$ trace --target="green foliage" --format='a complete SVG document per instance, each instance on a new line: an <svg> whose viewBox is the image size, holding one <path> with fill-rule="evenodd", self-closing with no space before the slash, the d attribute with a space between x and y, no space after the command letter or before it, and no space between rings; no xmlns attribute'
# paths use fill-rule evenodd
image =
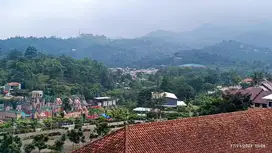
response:
<svg viewBox="0 0 272 153"><path fill-rule="evenodd" d="M18 136L14 136L10 133L1 133L0 138L0 152L3 153L19 153L21 152L21 148L22 144L21 140Z"/></svg>
<svg viewBox="0 0 272 153"><path fill-rule="evenodd" d="M205 115L230 112L245 110L249 108L251 104L250 95L243 95L240 93L238 93L234 95L228 94L222 96L224 97L206 97L205 102L204 100L200 106L200 110L199 111L200 115Z"/></svg>
<svg viewBox="0 0 272 153"><path fill-rule="evenodd" d="M98 137L97 133L96 135L93 131L89 133L91 134L89 136L90 142L94 139Z"/></svg>
<svg viewBox="0 0 272 153"><path fill-rule="evenodd" d="M28 90L24 89L16 89L13 91L13 95L16 96L23 96L24 97L29 96L29 94Z"/></svg>
<svg viewBox="0 0 272 153"><path fill-rule="evenodd" d="M35 148L36 147L32 144L26 144L28 145L24 145L24 149L25 153L31 153Z"/></svg>
<svg viewBox="0 0 272 153"><path fill-rule="evenodd" d="M74 123L75 125L75 129L77 129L82 128L83 124L83 122L82 118L76 118Z"/></svg>
<svg viewBox="0 0 272 153"><path fill-rule="evenodd" d="M150 93L154 90L152 89L145 89L141 91L140 91L139 95L138 93L137 105L141 107L146 107L150 105L150 102L152 97L152 93Z"/></svg>
<svg viewBox="0 0 272 153"><path fill-rule="evenodd" d="M74 120L73 118L65 118L59 117L56 117L52 118L48 118L43 120L43 124L44 124L43 128L45 129L58 128L59 128L62 123L66 123L73 124Z"/></svg>
<svg viewBox="0 0 272 153"><path fill-rule="evenodd" d="M107 114L112 118L116 119L117 120L126 120L128 119L129 113L127 109L123 108L113 108L108 110L107 109Z"/></svg>
<svg viewBox="0 0 272 153"><path fill-rule="evenodd" d="M67 135L63 134L60 139L56 140L52 146L49 147L51 148L49 149L54 150L58 152L62 152L63 151L63 147L65 143L66 137L66 136Z"/></svg>
<svg viewBox="0 0 272 153"><path fill-rule="evenodd" d="M255 85L258 85L262 80L263 82L264 76L265 74L262 72L254 72L251 77L252 77L253 81L254 86Z"/></svg>
<svg viewBox="0 0 272 153"><path fill-rule="evenodd" d="M67 112L71 111L72 109L72 107L69 101L69 98L67 97L65 97L62 102L62 108Z"/></svg>
<svg viewBox="0 0 272 153"><path fill-rule="evenodd" d="M26 50L24 54L24 56L28 59L32 59L36 57L37 57L37 53L38 55L37 50L35 47L31 46L29 46Z"/></svg>
<svg viewBox="0 0 272 153"><path fill-rule="evenodd" d="M48 145L46 143L49 139L48 140L48 136L42 134L40 135L36 135L33 139L32 145L33 144L37 149L38 147L39 152L44 149L48 148Z"/></svg>
<svg viewBox="0 0 272 153"><path fill-rule="evenodd" d="M95 130L99 136L102 136L107 135L110 130L109 126L108 128L108 123L104 121L98 121L100 122L96 123L96 127Z"/></svg>
<svg viewBox="0 0 272 153"><path fill-rule="evenodd" d="M245 89L252 86L252 84L250 83L246 83L242 82L241 84L240 82L240 86L243 88L241 89Z"/></svg>
<svg viewBox="0 0 272 153"><path fill-rule="evenodd" d="M36 48L32 47L28 47L25 52L24 56L21 55L21 52L15 50L11 51L10 55L4 58L0 59L0 69L1 74L0 77L0 81L4 84L7 82L14 82L12 81L21 82L23 90L16 90L14 95L22 96L26 96L29 91L36 90L45 90L45 96L60 96L66 95L77 94L84 95L87 99L91 98L96 95L101 93L103 89L113 89L113 81L106 67L96 61L93 61L89 59L77 60L66 56L54 57L38 53Z"/></svg>
<svg viewBox="0 0 272 153"><path fill-rule="evenodd" d="M82 128L78 128L80 129L73 129L68 131L67 134L69 140L74 143L77 144L81 142L84 143L85 141L85 136L83 134Z"/></svg>
<svg viewBox="0 0 272 153"><path fill-rule="evenodd" d="M96 36L89 34L83 34L79 36L74 38L63 39L54 37L46 38L37 38L29 37L31 38L16 37L5 40L0 40L0 48L2 48L4 54L9 51L10 48L26 49L25 47L31 44L35 46L38 50L42 50L47 54L58 56L63 54L69 56L79 59L84 59L82 58L88 57L103 63L107 65L114 66L132 66L136 63L141 59L145 57L155 57L153 56L162 57L167 53L168 56L173 53L181 47L179 44L174 44L163 41L157 40L133 39L109 39L104 36ZM31 51L29 55L33 55ZM26 56L29 57L34 57L32 56Z"/></svg>
<svg viewBox="0 0 272 153"><path fill-rule="evenodd" d="M169 87L170 89L169 85L170 87L169 79L166 77L165 76L162 80L162 82L160 86L160 89L166 92L169 92L170 91Z"/></svg>

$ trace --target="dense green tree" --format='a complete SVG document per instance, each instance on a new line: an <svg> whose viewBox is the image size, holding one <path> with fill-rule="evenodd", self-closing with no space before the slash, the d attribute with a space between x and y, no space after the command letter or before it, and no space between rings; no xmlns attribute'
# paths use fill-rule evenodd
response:
<svg viewBox="0 0 272 153"><path fill-rule="evenodd" d="M162 79L162 82L160 86L160 89L164 91L165 92L169 92L170 88L169 78L165 77Z"/></svg>
<svg viewBox="0 0 272 153"><path fill-rule="evenodd" d="M72 143L73 141L73 147L74 149L74 144L79 144L80 142L84 143L85 141L85 135L84 137L83 132L81 128L77 129L73 129L68 131L67 134L68 138Z"/></svg>
<svg viewBox="0 0 272 153"><path fill-rule="evenodd" d="M205 101L202 102L200 109L200 115L205 115L230 112L245 110L249 108L251 104L251 102L250 95L243 95L240 93L238 93L234 95L232 94L224 94L223 97L206 97Z"/></svg>
<svg viewBox="0 0 272 153"><path fill-rule="evenodd" d="M53 146L50 146L50 149L53 150L60 152L64 151L63 150L66 138L66 136L67 135L63 134L60 139L59 139L54 142Z"/></svg>
<svg viewBox="0 0 272 153"><path fill-rule="evenodd" d="M69 98L67 97L65 97L62 102L62 108L67 112L71 111L72 109L72 107L69 101Z"/></svg>
<svg viewBox="0 0 272 153"><path fill-rule="evenodd" d="M28 145L24 145L24 149L25 153L31 153L35 148L36 147L32 144L26 144Z"/></svg>
<svg viewBox="0 0 272 153"><path fill-rule="evenodd" d="M144 107L150 105L149 103L150 103L152 96L152 91L154 90L150 89L145 89L141 91L140 91L139 95L138 93L137 105L141 107Z"/></svg>
<svg viewBox="0 0 272 153"><path fill-rule="evenodd" d="M33 140L32 144L39 150L39 153L40 153L41 150L48 148L48 145L45 143L48 142L49 139L47 138L49 137L43 134L40 135L36 135L33 139Z"/></svg>
<svg viewBox="0 0 272 153"><path fill-rule="evenodd" d="M5 84L8 82L21 82L23 90L17 92L19 96L33 90L47 90L46 95L51 96L60 96L74 94L80 94L85 95L86 99L90 99L99 94L106 89L113 89L114 81L111 76L106 67L96 61L93 61L89 59L80 60L76 60L72 58L64 56L56 57L51 56L40 53L33 47L28 47L25 52L25 56L22 56L22 52L14 50L10 52L10 55L1 59L0 60L0 83Z"/></svg>
<svg viewBox="0 0 272 153"><path fill-rule="evenodd" d="M22 52L15 49L13 50L11 50L7 55L7 59L10 60L17 60L21 58L23 54L22 53Z"/></svg>
<svg viewBox="0 0 272 153"><path fill-rule="evenodd" d="M108 134L110 130L109 126L108 128L108 123L104 121L99 121L96 125L95 131L96 131L99 136L104 136Z"/></svg>
<svg viewBox="0 0 272 153"><path fill-rule="evenodd" d="M26 52L25 50L24 56L29 59L33 59L33 58L37 57L38 53L36 48L32 46L28 46L30 47L27 47Z"/></svg>
<svg viewBox="0 0 272 153"><path fill-rule="evenodd" d="M181 84L179 88L178 88L176 92L177 94L175 95L179 97L178 98L183 100L184 99L188 99L193 98L195 94L195 90L190 85L183 83L185 84Z"/></svg>
<svg viewBox="0 0 272 153"><path fill-rule="evenodd" d="M15 89L13 93L14 96L23 96L24 97L29 96L29 94L28 90L24 89Z"/></svg>
<svg viewBox="0 0 272 153"><path fill-rule="evenodd" d="M1 133L0 138L0 152L3 153L21 153L21 149L22 145L21 139L17 136L14 136L10 133Z"/></svg>
<svg viewBox="0 0 272 153"><path fill-rule="evenodd" d="M89 137L90 142L94 139L98 137L98 135L93 132L95 131L91 131Z"/></svg>
<svg viewBox="0 0 272 153"><path fill-rule="evenodd" d="M253 81L254 86L255 85L259 85L257 84L261 83L261 81L263 81L265 74L262 72L254 72L251 77L252 77Z"/></svg>

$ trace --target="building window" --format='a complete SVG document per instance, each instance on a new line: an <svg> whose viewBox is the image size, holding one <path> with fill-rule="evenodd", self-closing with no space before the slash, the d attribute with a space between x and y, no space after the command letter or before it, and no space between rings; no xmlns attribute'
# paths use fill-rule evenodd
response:
<svg viewBox="0 0 272 153"><path fill-rule="evenodd" d="M263 109L264 108L267 108L267 104L262 104Z"/></svg>
<svg viewBox="0 0 272 153"><path fill-rule="evenodd" d="M272 102L269 102L269 107L272 107Z"/></svg>
<svg viewBox="0 0 272 153"><path fill-rule="evenodd" d="M255 107L260 107L260 104L259 103L255 103Z"/></svg>

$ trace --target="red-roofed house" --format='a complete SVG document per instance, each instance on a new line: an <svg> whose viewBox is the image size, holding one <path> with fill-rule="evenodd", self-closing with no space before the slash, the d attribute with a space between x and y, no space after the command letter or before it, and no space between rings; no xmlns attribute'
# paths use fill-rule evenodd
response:
<svg viewBox="0 0 272 153"><path fill-rule="evenodd" d="M21 84L17 82L11 82L6 84L8 85L7 86L11 88L9 89L13 89L16 88L21 89Z"/></svg>
<svg viewBox="0 0 272 153"><path fill-rule="evenodd" d="M253 107L264 107L262 108L272 107L272 104L269 104L269 100L265 99L262 98L266 96L267 96L271 94L272 94L272 91L266 90L261 87L248 87L250 88L235 90L230 90L225 92L225 94L233 94L240 93L245 95L247 94L251 95L251 99L252 101Z"/></svg>
<svg viewBox="0 0 272 153"><path fill-rule="evenodd" d="M131 125L116 131L102 138L92 142L71 153L220 153L249 153L247 152L256 153L271 153L272 147L272 129L271 131L272 123L272 109L252 109L245 111L204 116L158 122L155 122L144 124Z"/></svg>
<svg viewBox="0 0 272 153"><path fill-rule="evenodd" d="M246 78L240 82L247 83L252 83L253 81L253 79L251 78Z"/></svg>

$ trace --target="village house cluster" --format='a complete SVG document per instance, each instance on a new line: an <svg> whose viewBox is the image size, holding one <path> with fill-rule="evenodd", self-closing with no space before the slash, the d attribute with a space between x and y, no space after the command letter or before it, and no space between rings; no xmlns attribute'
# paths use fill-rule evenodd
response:
<svg viewBox="0 0 272 153"><path fill-rule="evenodd" d="M13 95L13 91L17 89L21 89L21 84L17 82L10 82L0 88L2 89L3 99L0 105L0 120L21 119L19 118L43 119L55 116L63 112L65 118L74 118L79 117L83 114L85 114L87 118L89 115L88 109L94 107L107 107L116 106L116 102L117 100L110 97L95 97L94 99L86 101L77 96L71 96L69 99L69 105L71 106L72 110L68 112L64 112L62 105L64 100L59 97L49 100L46 99L43 91L37 90L32 91L30 97L16 96Z"/></svg>

